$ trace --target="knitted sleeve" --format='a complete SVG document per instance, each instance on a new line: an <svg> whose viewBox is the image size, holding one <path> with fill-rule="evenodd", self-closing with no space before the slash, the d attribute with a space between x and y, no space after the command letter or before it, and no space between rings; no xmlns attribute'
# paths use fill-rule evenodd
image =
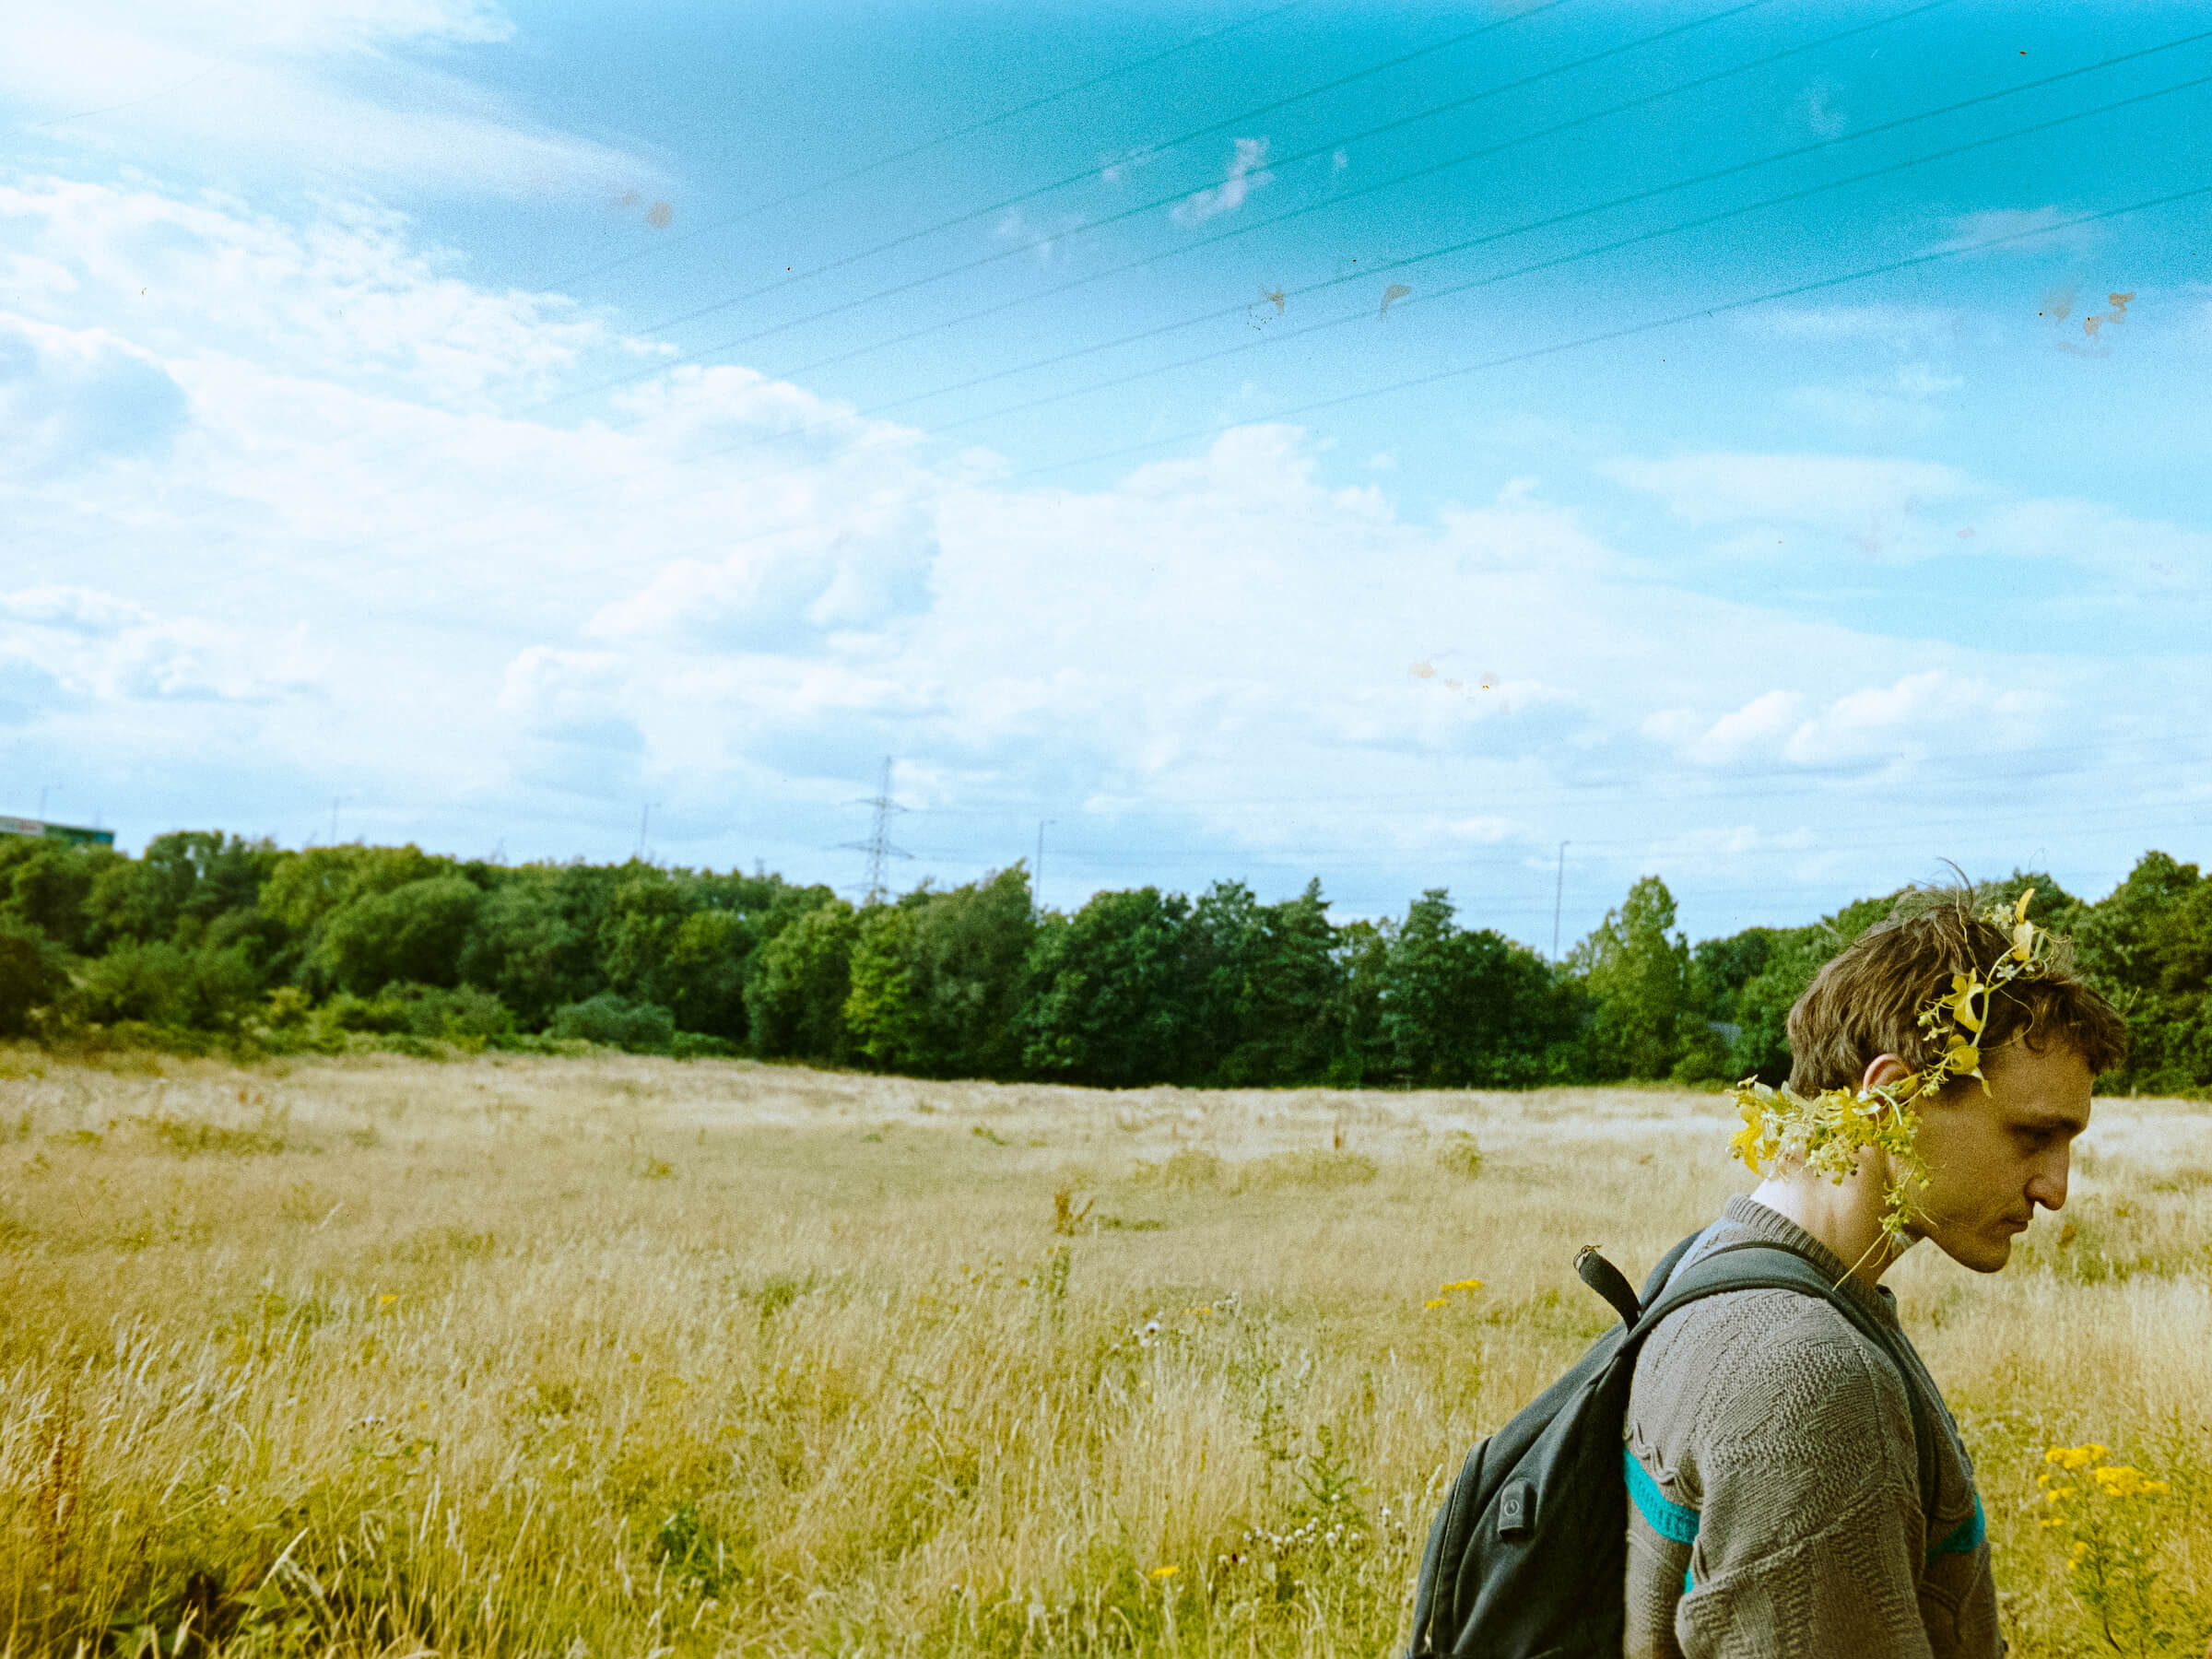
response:
<svg viewBox="0 0 2212 1659"><path fill-rule="evenodd" d="M1757 1291L1714 1298L1685 1312L1655 1333L1638 1367L1630 1412L1630 1451L1675 1500L1697 1512L1684 1593L1674 1607L1674 1636L1685 1659L1927 1659L1932 1652L1916 1595L1924 1537L1909 1403L1893 1368L1833 1308L1792 1291Z"/></svg>

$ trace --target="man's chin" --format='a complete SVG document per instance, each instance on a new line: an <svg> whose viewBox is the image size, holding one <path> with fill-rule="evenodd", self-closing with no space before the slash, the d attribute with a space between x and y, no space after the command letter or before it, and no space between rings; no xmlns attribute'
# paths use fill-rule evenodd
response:
<svg viewBox="0 0 2212 1659"><path fill-rule="evenodd" d="M1993 1274L2001 1271L2008 1265L2014 1243L2014 1233L2007 1231L1994 1234L1932 1235L1944 1253L1960 1265L1979 1273Z"/></svg>

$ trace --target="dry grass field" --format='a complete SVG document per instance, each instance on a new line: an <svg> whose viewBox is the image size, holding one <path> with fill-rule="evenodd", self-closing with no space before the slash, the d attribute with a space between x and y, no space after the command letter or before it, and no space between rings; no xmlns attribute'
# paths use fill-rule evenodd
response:
<svg viewBox="0 0 2212 1659"><path fill-rule="evenodd" d="M1733 1116L1717 1097L1633 1089L1501 1094L1106 1093L854 1077L735 1063L500 1058L82 1068L17 1050L0 1067L0 1653L1383 1653L1397 1638L1422 1528L1461 1453L1571 1359L1612 1315L1571 1277L1574 1248L1596 1241L1634 1275L1744 1182L1724 1153ZM2134 1501L2167 1593L2171 1652L2201 1653L2212 1556L2212 1116L2185 1102L2105 1101L2080 1155L2069 1230L2041 1219L2009 1273L1985 1280L1920 1252L1892 1279L1978 1461L2015 1655L2110 1653L2035 1481L2047 1447L2100 1441L2171 1487Z"/></svg>

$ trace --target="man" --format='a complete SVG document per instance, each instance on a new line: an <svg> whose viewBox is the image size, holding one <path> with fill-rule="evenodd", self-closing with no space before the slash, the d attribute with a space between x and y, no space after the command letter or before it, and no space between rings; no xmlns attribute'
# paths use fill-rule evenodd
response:
<svg viewBox="0 0 2212 1659"><path fill-rule="evenodd" d="M1897 1364L1828 1302L1790 1290L1727 1292L1692 1305L1656 1328L1637 1360L1626 1424L1630 1496L1625 1653L1631 1659L1993 1659L2004 1651L1972 1466L1936 1387L1900 1333L1939 1443L1935 1512L1924 1515L1910 1404ZM1780 1244L1812 1259L1888 1329L1897 1329L1894 1298L1879 1280L1906 1247L1923 1238L1975 1272L1998 1272L2039 1206L2056 1211L2066 1200L2069 1147L2089 1120L2092 1079L2124 1057L2124 1030L2118 1012L2039 945L2032 971L1998 980L1966 1009L1983 1077L1958 1077L1918 1100L1917 1160L1867 1147L1841 1182L1786 1159L1750 1195L1735 1197L1686 1258L1740 1239ZM2031 935L1974 913L1968 894L1925 894L1827 964L1789 1014L1793 1094L1806 1100L1835 1088L1907 1092L1958 1034L1923 1016ZM1908 1206L1902 1236L1883 1227L1886 1206L1901 1183Z"/></svg>

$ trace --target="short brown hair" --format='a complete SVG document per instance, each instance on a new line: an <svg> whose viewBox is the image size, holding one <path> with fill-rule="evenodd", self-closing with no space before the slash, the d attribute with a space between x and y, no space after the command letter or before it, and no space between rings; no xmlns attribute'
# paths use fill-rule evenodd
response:
<svg viewBox="0 0 2212 1659"><path fill-rule="evenodd" d="M1858 1088L1868 1065L1882 1053L1894 1054L1918 1069L1937 1058L1936 1044L1918 1024L1919 1012L1949 989L1953 973L1988 971L2012 945L2006 931L1979 914L1971 888L1909 888L1888 919L1869 929L1822 967L1787 1015L1787 1035L1793 1057L1790 1085L1806 1097L1830 1088ZM2075 974L2066 943L2053 940L2049 973L2005 984L1991 996L1981 1044L1985 1053L2019 1039L2039 1053L2053 1040L2068 1042L2083 1055L2094 1075L2112 1070L2125 1059L2126 1033L2124 1018L2112 1004Z"/></svg>

